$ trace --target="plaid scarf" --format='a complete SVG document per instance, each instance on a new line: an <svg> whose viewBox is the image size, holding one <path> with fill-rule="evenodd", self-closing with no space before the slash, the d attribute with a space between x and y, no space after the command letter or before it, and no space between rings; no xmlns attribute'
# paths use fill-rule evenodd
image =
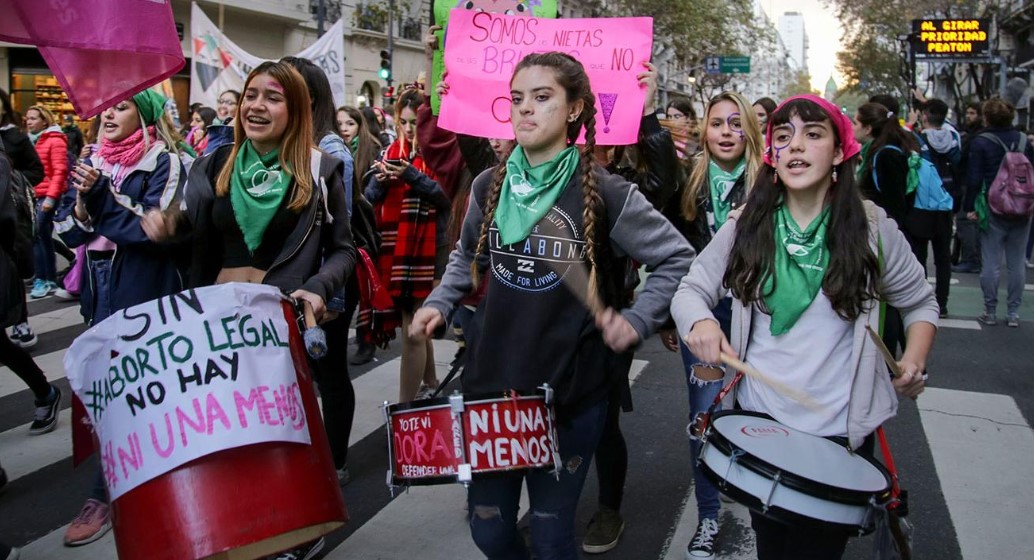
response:
<svg viewBox="0 0 1034 560"><path fill-rule="evenodd" d="M382 243L377 260L377 266L381 279L386 282L390 295L395 298L408 298L419 300L427 297L433 287L436 249L436 210L432 203L421 197L404 182L398 179L388 181L386 196L377 209L378 226L382 234ZM419 153L410 153L405 139L401 137L388 147L385 159L407 159L415 168L429 177L436 179L434 174L426 165Z"/></svg>

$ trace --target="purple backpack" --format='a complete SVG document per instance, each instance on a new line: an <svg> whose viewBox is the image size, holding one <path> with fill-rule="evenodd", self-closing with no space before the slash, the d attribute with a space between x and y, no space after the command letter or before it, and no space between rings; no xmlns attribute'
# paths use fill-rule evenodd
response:
<svg viewBox="0 0 1034 560"><path fill-rule="evenodd" d="M1026 136L1021 133L1018 145L1015 150L1010 150L998 136L988 133L981 133L981 137L994 141L1005 150L1005 155L994 178L987 191L989 209L995 214L1015 218L1028 218L1034 216L1034 167L1025 155Z"/></svg>

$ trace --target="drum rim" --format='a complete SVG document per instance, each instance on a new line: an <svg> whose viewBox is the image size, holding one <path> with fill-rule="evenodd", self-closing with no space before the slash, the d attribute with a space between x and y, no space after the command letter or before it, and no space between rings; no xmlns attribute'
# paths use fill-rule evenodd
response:
<svg viewBox="0 0 1034 560"><path fill-rule="evenodd" d="M873 466L883 475L887 485L884 489L873 492L844 488L812 480L767 462L736 445L718 431L713 429L714 420L726 416L749 416L778 422L769 415L755 411L735 410L715 412L711 418L708 428L707 442L726 455L732 455L733 451L739 451L743 453L736 461L758 475L773 479L778 472L782 484L790 488L818 498L846 505L867 505L875 496L879 502L889 492L891 485L891 478L887 469L874 458L858 453L853 454L863 459ZM829 438L824 438L834 443L841 444Z"/></svg>
<svg viewBox="0 0 1034 560"><path fill-rule="evenodd" d="M815 518L774 505L769 506L767 512L761 499L724 480L715 472L701 461L704 474L719 490L754 512L768 518L807 528L841 531L855 535L864 535L875 531L875 522L873 515L868 516L871 522L867 525L847 524ZM861 504L844 504L854 506L861 506Z"/></svg>
<svg viewBox="0 0 1034 560"><path fill-rule="evenodd" d="M389 414L399 412L451 406L449 400L449 395L435 398L388 404L386 408ZM485 402L503 402L514 399L513 395L508 391L494 392L463 394L464 404L479 404ZM546 393L541 389L537 389L532 392L517 393L516 400L522 400L544 398Z"/></svg>

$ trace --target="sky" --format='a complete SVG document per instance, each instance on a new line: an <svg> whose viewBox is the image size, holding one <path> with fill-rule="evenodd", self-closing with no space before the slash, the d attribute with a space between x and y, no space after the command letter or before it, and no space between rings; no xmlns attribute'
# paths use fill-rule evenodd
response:
<svg viewBox="0 0 1034 560"><path fill-rule="evenodd" d="M835 16L832 8L826 8L820 0L758 0L776 26L780 15L785 12L796 11L804 15L805 23L805 30L809 40L808 59L812 88L822 93L831 74L837 82L838 87L843 87L843 79L835 68L837 52L841 49L840 44L842 29L839 21Z"/></svg>

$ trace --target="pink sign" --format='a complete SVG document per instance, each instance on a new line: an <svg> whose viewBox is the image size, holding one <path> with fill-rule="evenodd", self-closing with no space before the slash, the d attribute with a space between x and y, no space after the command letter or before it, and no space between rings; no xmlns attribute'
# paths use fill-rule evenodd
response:
<svg viewBox="0 0 1034 560"><path fill-rule="evenodd" d="M6 0L0 10L0 40L36 46L66 93L78 114L84 118L91 117L122 100L175 74L185 63L169 0L94 0L87 2L68 0Z"/></svg>
<svg viewBox="0 0 1034 560"><path fill-rule="evenodd" d="M623 145L636 143L646 90L638 84L637 75L645 70L642 63L650 60L652 43L652 18L538 19L455 9L451 14L445 46L445 63L450 90L442 102L439 125L454 132L489 138L515 138L510 122L510 81L515 67L524 56L536 52L561 51L572 55L584 64L596 96L597 119L596 138L599 145Z"/></svg>

